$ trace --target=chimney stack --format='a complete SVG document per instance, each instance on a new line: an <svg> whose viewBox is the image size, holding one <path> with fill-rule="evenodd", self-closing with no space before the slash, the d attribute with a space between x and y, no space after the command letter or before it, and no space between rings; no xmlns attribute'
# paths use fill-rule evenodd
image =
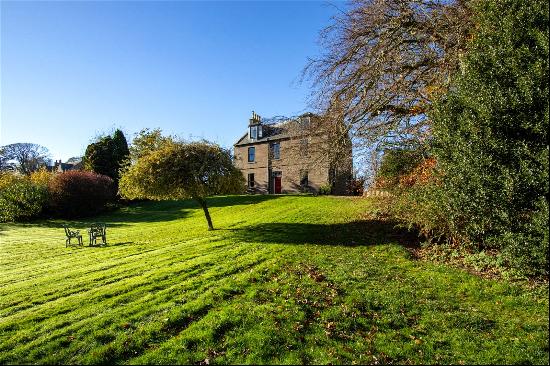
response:
<svg viewBox="0 0 550 366"><path fill-rule="evenodd" d="M260 124L261 122L261 117L253 111L252 112L252 116L249 120L249 125L253 125Z"/></svg>

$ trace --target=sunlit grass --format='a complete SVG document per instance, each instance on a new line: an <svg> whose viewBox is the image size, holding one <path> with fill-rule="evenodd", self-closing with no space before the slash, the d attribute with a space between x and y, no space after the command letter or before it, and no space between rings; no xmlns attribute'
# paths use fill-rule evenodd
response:
<svg viewBox="0 0 550 366"><path fill-rule="evenodd" d="M370 209L365 199L301 196L245 196L210 198L209 204L216 231L207 231L203 212L190 201L140 204L84 222L69 223L83 232L92 220L107 222L108 247L87 247L66 247L60 221L0 225L0 363L201 363L383 363L548 363L548 292L546 288L529 289L523 285L483 279L453 268L413 260L403 245L415 240L385 223L361 220L361 214Z"/></svg>

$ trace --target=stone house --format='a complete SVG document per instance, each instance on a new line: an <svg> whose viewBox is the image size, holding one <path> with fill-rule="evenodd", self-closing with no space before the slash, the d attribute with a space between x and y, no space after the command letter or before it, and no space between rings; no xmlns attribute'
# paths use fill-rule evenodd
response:
<svg viewBox="0 0 550 366"><path fill-rule="evenodd" d="M248 130L234 145L235 164L243 173L249 193L272 194L306 192L317 193L322 186L331 185L333 194L346 194L346 182L352 175L352 161L351 142L349 146L349 152L338 158L337 163L331 162L325 149L328 145L327 136L320 133L313 133L309 126L319 117L309 112L296 118L277 123L263 123L259 115L253 112L249 121Z"/></svg>
<svg viewBox="0 0 550 366"><path fill-rule="evenodd" d="M46 167L48 171L53 172L60 173L71 170L82 170L83 166L81 160L77 160L73 158L68 161L64 163L60 160L55 160L54 165L52 166L48 166Z"/></svg>

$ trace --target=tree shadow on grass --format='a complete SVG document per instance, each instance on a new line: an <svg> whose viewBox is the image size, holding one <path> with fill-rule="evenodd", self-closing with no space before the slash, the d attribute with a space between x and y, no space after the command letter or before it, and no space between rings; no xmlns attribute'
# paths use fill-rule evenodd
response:
<svg viewBox="0 0 550 366"><path fill-rule="evenodd" d="M168 201L159 203L155 202L150 203L131 205L109 212L100 214L96 216L86 217L71 219L43 219L9 224L18 228L33 228L37 227L44 228L54 228L63 229L64 224L68 226L72 229L80 230L83 235L85 229L90 228L92 223L105 223L108 228L124 227L132 224L146 223L165 222L178 220L186 218L191 212L188 210L184 209L183 201Z"/></svg>
<svg viewBox="0 0 550 366"><path fill-rule="evenodd" d="M232 229L228 229L237 240L245 242L258 243L265 243L288 244L294 245L305 244L338 245L347 246L374 245L390 243L396 243L408 247L419 247L420 240L418 233L401 228L397 228L395 222L378 220L366 220L346 223L328 224L293 223L268 223Z"/></svg>
<svg viewBox="0 0 550 366"><path fill-rule="evenodd" d="M36 227L45 228L54 228L63 229L63 225L68 225L71 229L84 230L90 227L91 223L104 222L110 228L127 226L131 224L142 223L168 222L183 219L190 215L192 210L201 209L196 201L189 199L190 200L158 201L143 201L131 202L126 205L115 210L101 213L97 215L71 219L59 219L55 218L47 219L43 218L24 222L10 223L10 226L18 228L32 228ZM255 204L274 199L280 198L282 196L264 195L241 195L239 196L223 196L209 197L207 200L208 207L220 207ZM0 225L0 235L4 235L7 230Z"/></svg>

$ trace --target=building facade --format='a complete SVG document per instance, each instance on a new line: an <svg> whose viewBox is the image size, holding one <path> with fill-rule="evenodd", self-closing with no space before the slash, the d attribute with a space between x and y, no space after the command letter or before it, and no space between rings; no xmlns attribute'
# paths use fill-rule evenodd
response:
<svg viewBox="0 0 550 366"><path fill-rule="evenodd" d="M311 113L305 114L297 118L273 124L262 123L260 116L253 112L249 121L247 133L242 136L234 145L235 164L243 173L249 193L272 194L306 192L317 193L322 186L332 186L332 194L345 194L346 179L351 178L351 143L348 154L340 158L338 164L331 163L325 148L328 144L327 137L321 134L312 134L309 126L317 117Z"/></svg>

